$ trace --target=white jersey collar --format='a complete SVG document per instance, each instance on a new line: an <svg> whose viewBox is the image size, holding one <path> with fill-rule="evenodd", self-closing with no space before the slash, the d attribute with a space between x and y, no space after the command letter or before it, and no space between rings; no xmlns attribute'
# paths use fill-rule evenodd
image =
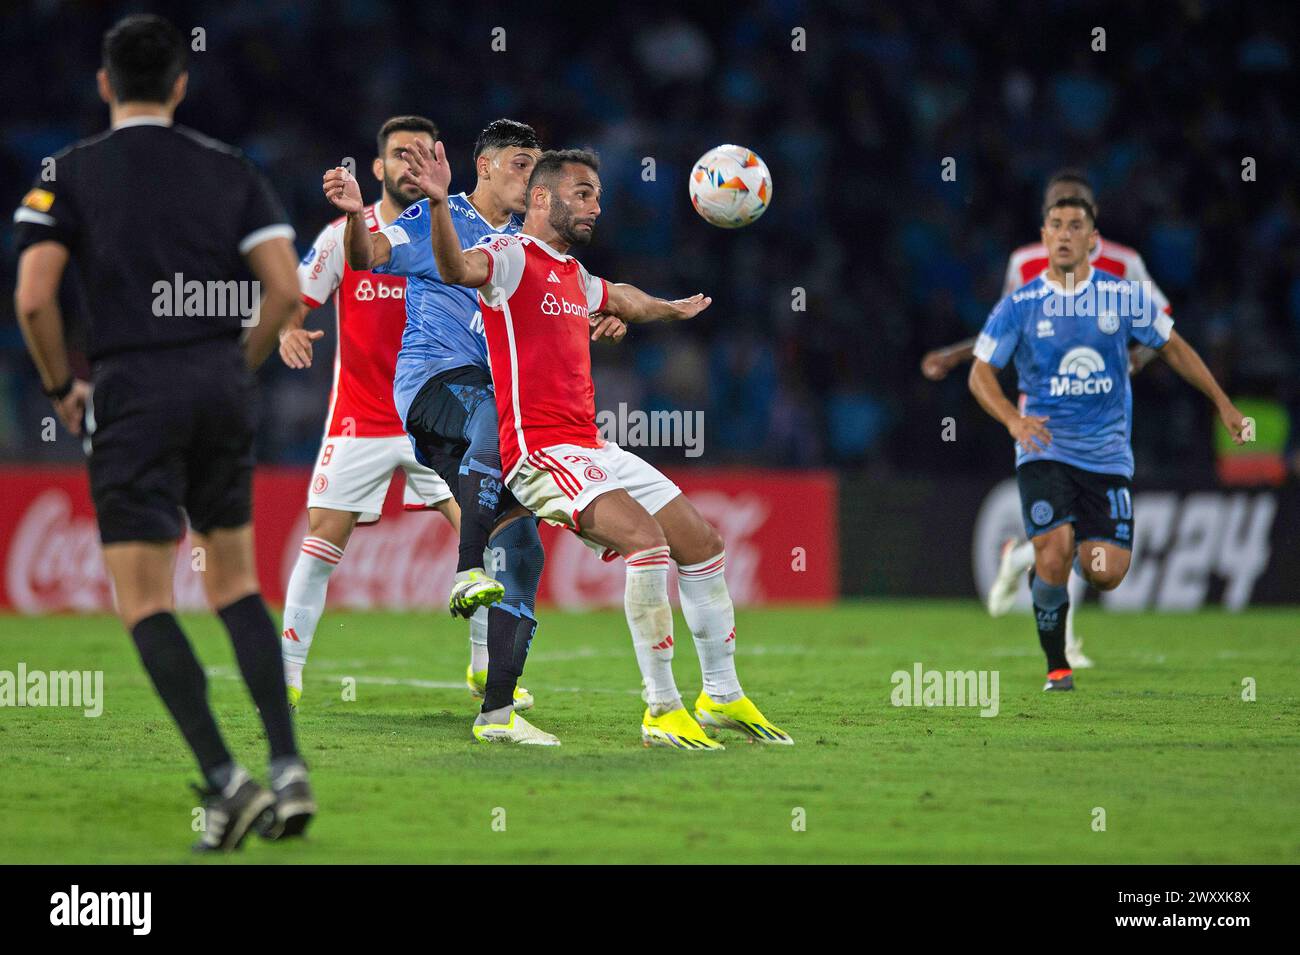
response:
<svg viewBox="0 0 1300 955"><path fill-rule="evenodd" d="M110 128L114 131L124 128L138 126L152 126L169 127L174 124L171 119L162 116L152 115L143 115L122 120L115 124Z"/></svg>

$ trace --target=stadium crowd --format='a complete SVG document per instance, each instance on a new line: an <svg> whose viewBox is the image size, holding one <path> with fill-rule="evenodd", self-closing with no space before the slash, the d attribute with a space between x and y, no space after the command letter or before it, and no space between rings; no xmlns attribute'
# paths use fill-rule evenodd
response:
<svg viewBox="0 0 1300 955"><path fill-rule="evenodd" d="M289 210L301 252L333 214L320 191L321 172L350 155L366 170L379 124L393 113L423 113L440 124L459 189L471 184L469 154L477 130L498 115L529 121L549 146L593 146L602 157L603 213L585 264L653 291L702 290L716 299L711 312L684 327L637 329L623 345L597 348L598 406L704 411L704 456L683 459L681 449L643 449L657 462L866 468L875 473L1009 473L1012 443L972 402L960 371L938 384L923 379L917 365L927 350L974 334L999 296L1008 253L1037 237L1039 199L1045 177L1064 165L1084 170L1096 185L1102 234L1136 247L1172 303L1178 328L1205 356L1230 393L1282 401L1300 423L1300 206L1293 174L1300 133L1295 8L1208 1L1151 9L1116 3L1079 15L1065 2L921 2L893 10L773 0L744 9L698 7L649 22L632 6L563 15L541 5L500 8L366 2L309 5L270 0L256 7L169 3L166 13L193 36L190 91L177 120L244 149L267 173ZM6 83L0 166L13 209L47 156L106 125L106 113L84 68L117 7L47 1L5 15L30 22L0 36L0 54L24 83ZM1157 361L1136 380L1134 440L1139 472L1151 482L1212 468L1211 408ZM43 442L40 422L49 412L13 317L14 248L6 230L0 294L0 460L75 460L80 444L66 435ZM330 329L311 371L291 371L275 358L265 368L259 455L270 464L307 464L318 446L331 375L332 311L328 305L308 323ZM690 163L713 144L735 141L759 151L774 173L774 203L761 221L740 233L713 229L694 215L685 194ZM60 42L23 47L18 39L45 30ZM947 415L959 422L956 442L939 439Z"/></svg>

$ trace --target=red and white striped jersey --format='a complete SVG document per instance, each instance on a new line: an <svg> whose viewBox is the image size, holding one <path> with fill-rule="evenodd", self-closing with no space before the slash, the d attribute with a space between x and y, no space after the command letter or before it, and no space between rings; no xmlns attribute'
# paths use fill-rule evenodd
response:
<svg viewBox="0 0 1300 955"><path fill-rule="evenodd" d="M603 279L591 276L574 257L560 254L539 239L522 233L515 235L496 234L485 237L474 249L488 255L489 279L478 291L498 410L502 469L508 483L522 460L533 451L562 443L592 448L602 446L595 423L594 385L591 376L589 315L605 306L609 292Z"/></svg>
<svg viewBox="0 0 1300 955"><path fill-rule="evenodd" d="M1151 299L1162 312L1170 315L1172 311L1167 298L1151 278L1141 257L1136 250L1116 242L1105 240L1098 236L1098 242L1089 259L1092 266L1127 280L1147 283ZM1046 247L1040 242L1023 246L1015 250L1010 257L1002 291L1004 297L1011 294L1047 271L1050 263Z"/></svg>
<svg viewBox="0 0 1300 955"><path fill-rule="evenodd" d="M297 269L303 302L314 308L334 296L337 336L333 383L326 429L326 436L387 437L404 435L404 428L394 405L393 386L396 362L405 323L405 278L350 269L344 259L345 216L324 227ZM366 223L372 233L387 225L379 219L378 203L365 208Z"/></svg>

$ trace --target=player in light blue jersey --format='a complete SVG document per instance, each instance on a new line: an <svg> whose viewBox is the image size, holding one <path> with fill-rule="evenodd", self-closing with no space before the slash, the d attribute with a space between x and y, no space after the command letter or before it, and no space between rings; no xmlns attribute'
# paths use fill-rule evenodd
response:
<svg viewBox="0 0 1300 955"><path fill-rule="evenodd" d="M1142 283L1126 281L1089 265L1089 253L1097 239L1095 208L1085 197L1061 197L1045 211L1041 237L1051 259L1048 271L997 303L977 341L968 385L984 410L1006 427L1016 443L1016 464L1025 528L1036 553L1030 584L1040 642L1047 658L1047 690L1073 690L1073 674L1065 652L1064 622L1068 608L1067 581L1071 565L1091 584L1104 592L1116 588L1128 572L1133 540L1131 413L1128 348L1130 340L1157 350L1172 369L1211 399L1235 442L1243 443L1243 419L1192 347L1174 331L1172 319L1158 310ZM1024 406L1018 408L1005 397L997 380L997 371L1014 359Z"/></svg>

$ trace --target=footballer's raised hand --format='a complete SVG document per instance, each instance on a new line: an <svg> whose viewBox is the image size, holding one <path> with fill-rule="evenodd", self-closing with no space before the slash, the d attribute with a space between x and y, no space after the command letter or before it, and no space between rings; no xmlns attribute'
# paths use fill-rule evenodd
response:
<svg viewBox="0 0 1300 955"><path fill-rule="evenodd" d="M359 186L355 178L346 168L339 166L327 171L323 178L323 190L327 199L341 211L350 215L360 213L364 207L364 203Z"/></svg>
<svg viewBox="0 0 1300 955"><path fill-rule="evenodd" d="M414 184L431 202L439 203L446 200L451 179L451 172L442 142L435 142L432 150L419 138L396 150L398 157L406 162L407 167L397 181Z"/></svg>
<svg viewBox="0 0 1300 955"><path fill-rule="evenodd" d="M1045 425L1049 417L1043 416L1022 415L1008 423L1007 427L1010 434L1026 453L1034 453L1045 450L1052 440L1051 434Z"/></svg>

